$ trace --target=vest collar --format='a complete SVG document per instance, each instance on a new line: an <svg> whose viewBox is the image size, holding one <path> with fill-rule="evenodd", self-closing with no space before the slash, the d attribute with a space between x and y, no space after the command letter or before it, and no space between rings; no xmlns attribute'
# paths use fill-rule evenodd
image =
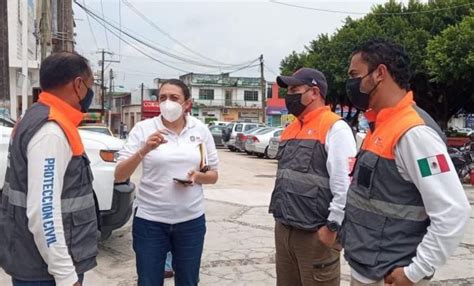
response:
<svg viewBox="0 0 474 286"><path fill-rule="evenodd" d="M65 115L64 118L67 118L76 128L80 124L84 117L84 114L67 103L63 100L56 96L50 93L42 92L39 96L38 102L46 105L54 109L61 114Z"/></svg>
<svg viewBox="0 0 474 286"><path fill-rule="evenodd" d="M320 107L310 112L304 116L302 120L299 120L304 124L308 123L308 122L312 121L320 116L324 113L326 112L330 112L331 110L329 106L322 106L324 107Z"/></svg>
<svg viewBox="0 0 474 286"><path fill-rule="evenodd" d="M413 95L412 91L409 91L396 106L382 109L378 113L373 110L370 110L365 113L365 116L371 125L374 127L387 120L393 115L407 107L412 105L414 104Z"/></svg>

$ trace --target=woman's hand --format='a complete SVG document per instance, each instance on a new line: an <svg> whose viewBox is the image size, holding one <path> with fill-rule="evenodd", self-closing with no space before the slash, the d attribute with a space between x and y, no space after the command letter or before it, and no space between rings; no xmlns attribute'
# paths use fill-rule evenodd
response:
<svg viewBox="0 0 474 286"><path fill-rule="evenodd" d="M191 186L195 184L196 183L201 184L201 181L200 183L199 178L202 173L198 171L192 170L188 172L188 177L189 179L192 183L188 185L192 185Z"/></svg>
<svg viewBox="0 0 474 286"><path fill-rule="evenodd" d="M215 184L218 178L218 176L217 171L211 170L210 170L204 173L195 170L191 170L188 172L188 176L189 180L193 182L193 186L195 184Z"/></svg>
<svg viewBox="0 0 474 286"><path fill-rule="evenodd" d="M141 155L144 156L150 152L151 151L159 147L159 146L168 142L165 138L164 135L169 135L165 131L159 130L154 133L148 137L146 143L139 152L141 152Z"/></svg>

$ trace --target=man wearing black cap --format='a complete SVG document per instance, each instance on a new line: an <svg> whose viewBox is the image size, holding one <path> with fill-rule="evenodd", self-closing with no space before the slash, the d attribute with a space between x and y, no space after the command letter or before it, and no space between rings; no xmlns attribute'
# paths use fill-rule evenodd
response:
<svg viewBox="0 0 474 286"><path fill-rule="evenodd" d="M346 200L346 193L350 182L349 178L350 164L354 159L356 152L356 144L350 127L325 104L327 85L325 76L318 69L302 68L289 77L285 76L277 76L277 82L280 87L289 89L285 99L287 108L297 119L285 129L282 135L277 157L279 161L276 181L269 208L276 221L275 230L277 286L340 285L340 255L338 250L334 249L337 234L343 219Z"/></svg>

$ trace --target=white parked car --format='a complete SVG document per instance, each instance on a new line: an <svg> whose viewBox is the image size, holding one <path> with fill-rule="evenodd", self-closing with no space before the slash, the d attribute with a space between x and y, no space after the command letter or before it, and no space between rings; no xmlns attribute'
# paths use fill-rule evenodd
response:
<svg viewBox="0 0 474 286"><path fill-rule="evenodd" d="M283 128L278 128L273 127L266 129L266 128L248 137L246 146L247 150L253 153L262 159L263 157L268 158L268 153L269 143L271 138L276 136L280 136L283 131Z"/></svg>
<svg viewBox="0 0 474 286"><path fill-rule="evenodd" d="M87 154L91 163L91 168L94 176L93 187L97 196L101 218L101 227L102 239L108 238L113 230L120 228L128 221L132 213L135 186L132 182L114 183L114 172L116 164L115 157L115 153L122 148L124 142L112 136L89 131L80 130L80 134ZM7 161L8 149L12 127L0 126L0 189L4 185Z"/></svg>

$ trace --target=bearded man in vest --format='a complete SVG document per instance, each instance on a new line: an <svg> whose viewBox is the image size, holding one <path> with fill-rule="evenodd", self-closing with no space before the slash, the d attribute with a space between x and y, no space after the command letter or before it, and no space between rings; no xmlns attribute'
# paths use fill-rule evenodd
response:
<svg viewBox="0 0 474 286"><path fill-rule="evenodd" d="M92 174L77 127L82 120L93 99L93 74L86 58L74 53L60 52L49 56L42 62L40 70L40 83L42 90L38 102L33 105L16 125L11 136L5 182L1 194L0 219L0 265L12 278L13 286L40 285L81 285L84 273L96 266L96 256L98 252L98 240L99 236L96 209L92 186Z"/></svg>
<svg viewBox="0 0 474 286"><path fill-rule="evenodd" d="M410 70L410 61L402 46L377 38L364 44L352 54L347 85L347 94L354 106L365 112L370 127L357 158L351 185L348 192L345 216L341 234L346 258L351 267L352 285L382 285L387 284L396 286L413 285L427 285L437 269L445 263L461 241L470 213L470 206L447 151L444 134L434 120L414 102L413 93L409 90Z"/></svg>
<svg viewBox="0 0 474 286"><path fill-rule="evenodd" d="M356 153L356 145L351 128L325 104L328 88L325 75L316 69L302 68L290 76L279 76L276 81L280 87L289 89L285 99L288 112L298 118L286 128L282 134L278 154L278 171L269 209L275 219L276 267L278 286L340 285L340 254L335 244L337 235L344 216L347 189L350 183L349 166Z"/></svg>

